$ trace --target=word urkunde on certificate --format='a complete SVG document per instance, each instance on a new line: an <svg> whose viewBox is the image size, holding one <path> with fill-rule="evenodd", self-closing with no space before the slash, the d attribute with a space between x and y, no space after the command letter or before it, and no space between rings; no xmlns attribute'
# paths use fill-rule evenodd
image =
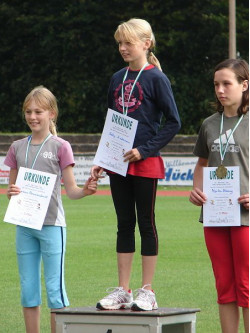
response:
<svg viewBox="0 0 250 333"><path fill-rule="evenodd" d="M132 149L136 132L138 121L132 118L115 111L109 108L108 110L102 134L96 154L93 162L94 164L119 174L123 176L126 176L128 166L128 162L124 162L124 153Z"/></svg>
<svg viewBox="0 0 250 333"><path fill-rule="evenodd" d="M239 166L231 167L227 166L227 176L223 179L218 179L216 175L216 167L209 167L203 168L203 192L207 195L207 200L203 207L203 226L240 226L241 222L240 217L240 204L238 203L238 199L240 195L240 185Z"/></svg>
<svg viewBox="0 0 250 333"><path fill-rule="evenodd" d="M48 208L55 183L57 175L23 167L20 167L18 173L16 184L22 191L17 195L13 195L10 200L4 219L4 222L6 222L34 229L41 230Z"/></svg>

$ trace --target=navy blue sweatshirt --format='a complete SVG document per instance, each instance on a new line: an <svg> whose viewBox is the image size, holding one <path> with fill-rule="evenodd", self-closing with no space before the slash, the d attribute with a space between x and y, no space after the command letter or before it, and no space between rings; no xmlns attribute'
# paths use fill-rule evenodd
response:
<svg viewBox="0 0 250 333"><path fill-rule="evenodd" d="M124 96L125 106L128 105L128 116L139 121L133 147L138 149L143 159L160 155L159 150L169 143L173 137L180 131L181 124L178 112L169 80L165 74L156 67L149 65L141 74L134 88L129 103L127 97L137 76L139 71L133 71L129 70L127 77L124 83ZM123 112L122 103L122 95L121 91L123 79L127 68L123 68L112 76L108 93L108 107L118 112ZM160 129L161 120L163 115L166 119L164 126Z"/></svg>

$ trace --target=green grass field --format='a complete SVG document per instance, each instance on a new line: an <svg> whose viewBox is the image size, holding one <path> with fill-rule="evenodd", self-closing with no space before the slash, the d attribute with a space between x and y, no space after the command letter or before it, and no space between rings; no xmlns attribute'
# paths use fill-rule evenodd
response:
<svg viewBox="0 0 250 333"><path fill-rule="evenodd" d="M187 197L162 197L158 196L156 206L156 218L158 229L160 250L156 274L153 287L157 296L158 306L163 307L181 307L200 308L201 312L197 313L197 333L216 333L220 331L213 274L204 242L202 225L197 222L200 209L190 204ZM69 200L65 195L63 198L67 221L66 285L71 307L94 306L98 300L104 296L107 288L117 286L117 276L115 247L116 229L116 220L111 197L94 195L78 201ZM0 333L25 333L20 303L19 284L15 252L15 226L1 222L0 227L1 239L0 248L1 252L0 275ZM137 289L141 285L140 238L137 230L137 250L135 255L131 280L131 289ZM41 322L41 333L50 332L49 323L49 312L43 285L43 300ZM4 195L0 195L0 216L2 221L7 205L7 199Z"/></svg>

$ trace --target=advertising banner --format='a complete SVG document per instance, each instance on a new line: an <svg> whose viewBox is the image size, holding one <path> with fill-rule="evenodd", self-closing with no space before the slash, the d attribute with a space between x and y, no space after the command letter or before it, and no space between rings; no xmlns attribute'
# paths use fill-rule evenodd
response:
<svg viewBox="0 0 250 333"><path fill-rule="evenodd" d="M165 186L169 185L174 186L192 186L194 169L197 161L197 157L172 157L162 156L165 168L165 179L159 180L159 185L163 185ZM75 165L73 169L76 181L78 185L83 185L90 175L90 170L93 165L94 155L89 156L81 155L75 155ZM5 157L0 155L0 184L8 184L9 168L4 165L3 162ZM100 185L109 185L109 177L107 176L99 180Z"/></svg>
<svg viewBox="0 0 250 333"><path fill-rule="evenodd" d="M3 162L4 162L4 160L5 156L0 156L0 184L8 184L9 172L9 167L5 166Z"/></svg>

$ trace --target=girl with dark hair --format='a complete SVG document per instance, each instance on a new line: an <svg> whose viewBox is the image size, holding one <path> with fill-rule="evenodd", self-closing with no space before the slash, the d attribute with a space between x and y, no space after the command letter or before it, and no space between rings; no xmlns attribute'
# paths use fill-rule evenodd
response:
<svg viewBox="0 0 250 333"><path fill-rule="evenodd" d="M216 108L218 112L203 121L193 153L199 158L194 171L193 189L190 195L190 200L194 205L201 206L206 202L207 198L203 190L203 167L240 166L240 196L238 200L241 210L241 226L211 227L204 227L205 241L212 264L215 278L218 298L220 320L223 333L237 333L239 328L239 307L243 309L245 332L249 332L249 230L248 226L249 222L249 110L249 72L248 65L243 59L227 59L216 66L214 73L214 83L216 98ZM202 213L200 219L202 223Z"/></svg>

